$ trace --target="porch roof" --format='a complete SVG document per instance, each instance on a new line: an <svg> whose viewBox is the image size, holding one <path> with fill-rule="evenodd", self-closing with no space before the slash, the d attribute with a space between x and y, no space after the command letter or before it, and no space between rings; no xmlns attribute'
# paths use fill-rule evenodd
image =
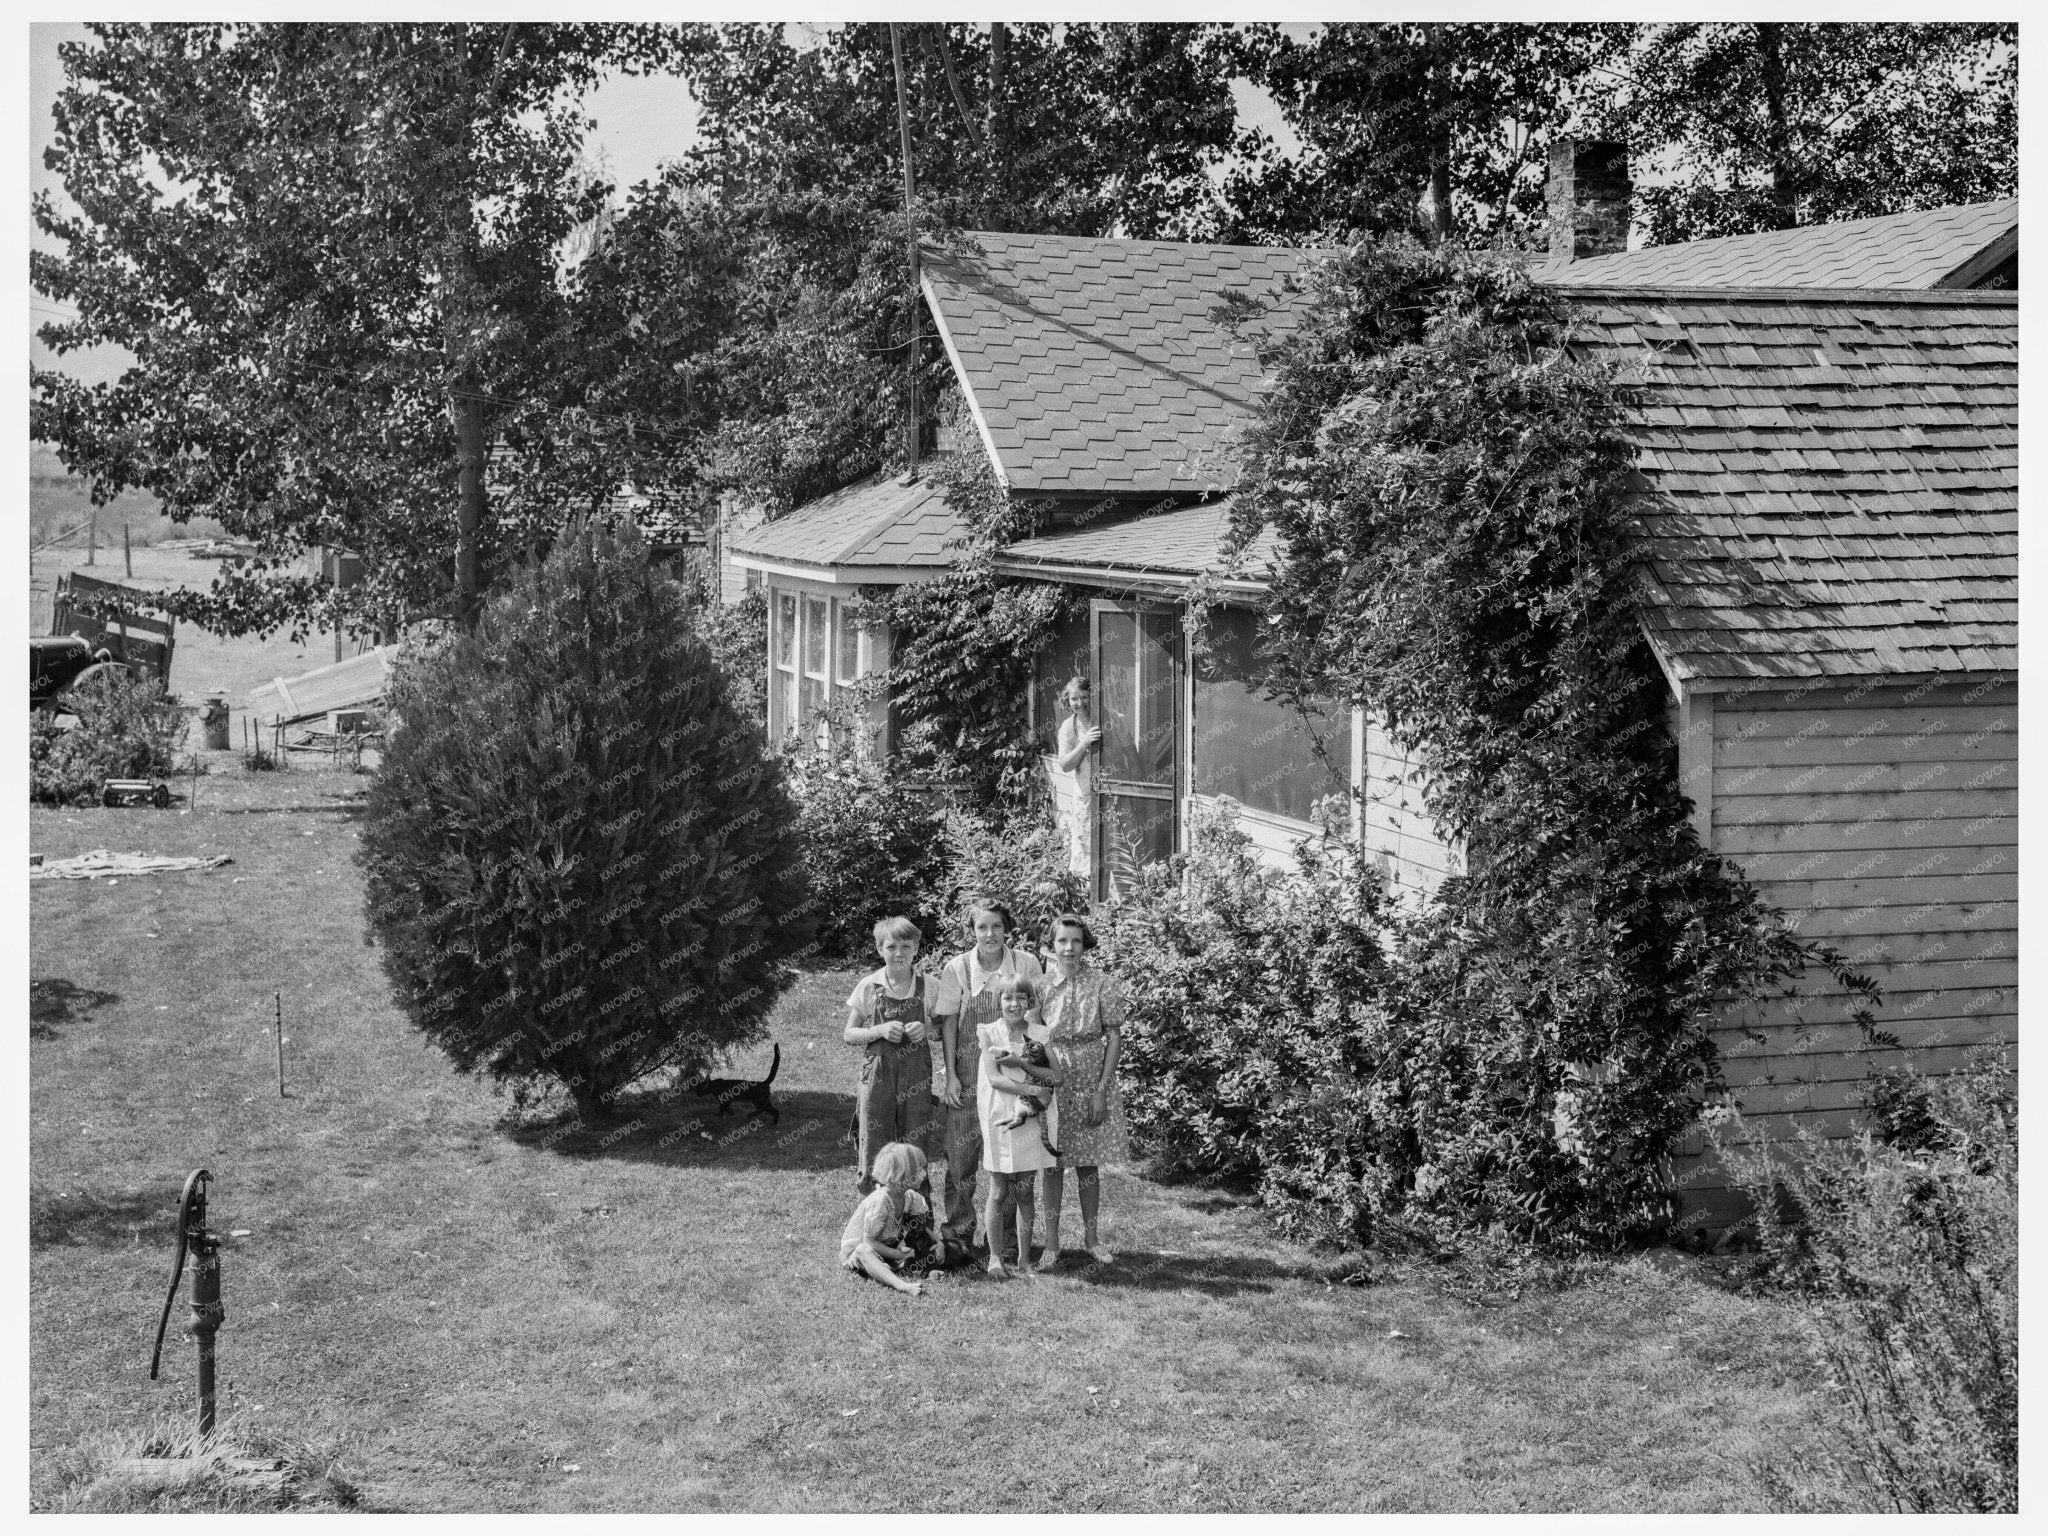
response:
<svg viewBox="0 0 2048 1536"><path fill-rule="evenodd" d="M1140 577L1184 585L1207 573L1230 587L1262 587L1279 545L1272 530L1263 530L1231 571L1224 568L1220 548L1229 526L1231 501L1226 499L1096 521L1058 530L1006 546L997 554L996 568L1012 575L1050 577L1062 573L1086 580L1090 575Z"/></svg>
<svg viewBox="0 0 2048 1536"><path fill-rule="evenodd" d="M2016 249L2020 201L2015 197L1995 201L1640 249L1574 260L1566 265L1541 269L1537 275L1545 282L1611 286L1959 289L1972 287Z"/></svg>
<svg viewBox="0 0 2048 1536"><path fill-rule="evenodd" d="M743 565L844 570L877 580L898 579L903 571L938 571L952 564L952 547L967 531L939 488L929 481L876 477L811 501L781 517L733 535L729 544L735 562Z"/></svg>

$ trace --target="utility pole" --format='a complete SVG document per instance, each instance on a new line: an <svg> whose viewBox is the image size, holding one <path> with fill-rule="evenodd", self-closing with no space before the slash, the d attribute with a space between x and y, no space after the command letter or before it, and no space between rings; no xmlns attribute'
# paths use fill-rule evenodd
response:
<svg viewBox="0 0 2048 1536"><path fill-rule="evenodd" d="M906 442L908 472L914 476L918 468L920 407L917 370L919 346L919 307L921 299L920 261L914 212L915 192L911 137L908 122L900 24L889 23L896 88L896 107L902 149L904 200L909 261L910 293L908 316L909 336L907 370L908 428Z"/></svg>

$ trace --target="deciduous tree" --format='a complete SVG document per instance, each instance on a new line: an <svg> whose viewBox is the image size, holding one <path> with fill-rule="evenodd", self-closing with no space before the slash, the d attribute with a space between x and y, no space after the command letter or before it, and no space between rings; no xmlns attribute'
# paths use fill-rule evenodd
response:
<svg viewBox="0 0 2048 1536"><path fill-rule="evenodd" d="M34 370L32 426L105 499L132 485L155 494L174 518L210 516L260 548L254 565L177 604L179 612L226 633L330 621L338 598L293 568L308 544L344 545L362 554L370 578L348 598L359 612L439 610L470 620L496 565L557 525L565 499L590 501L612 488L602 442L621 428L572 392L583 371L562 365L577 338L560 258L564 241L602 209L607 187L583 165L581 95L608 71L656 63L671 44L657 29L603 25L121 25L95 26L93 43L66 46L55 143L46 156L70 200L39 196L34 218L61 249L32 255L33 287L79 312L41 332L58 353L104 341L124 345L137 361L117 383L87 388L58 370Z"/></svg>

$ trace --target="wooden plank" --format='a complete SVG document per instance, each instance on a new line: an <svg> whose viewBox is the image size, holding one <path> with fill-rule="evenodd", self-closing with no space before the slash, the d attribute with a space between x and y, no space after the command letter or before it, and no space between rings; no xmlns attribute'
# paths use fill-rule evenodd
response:
<svg viewBox="0 0 2048 1536"><path fill-rule="evenodd" d="M1712 695L1687 692L1679 699L1677 724L1679 789L1692 801L1690 821L1701 846L1712 848L1716 791L1715 757L1716 705Z"/></svg>
<svg viewBox="0 0 2048 1536"><path fill-rule="evenodd" d="M1972 846L2011 846L2017 844L2018 822L2015 816L1985 816L1962 822L1951 818L1896 821L1871 816L1855 822L1808 822L1723 826L1716 832L1717 852L1736 860L1747 871L1755 854Z"/></svg>
<svg viewBox="0 0 2048 1536"><path fill-rule="evenodd" d="M1922 963L1943 960L1957 961L2008 956L2017 950L2017 931L2011 924L1944 933L1919 932L1862 936L1847 944L1836 945L1851 964Z"/></svg>
<svg viewBox="0 0 2048 1536"><path fill-rule="evenodd" d="M279 678L251 693L258 698L274 690L283 706L282 713L287 722L327 715L330 710L375 702L382 697L398 647L388 645L287 679Z"/></svg>
<svg viewBox="0 0 2048 1536"><path fill-rule="evenodd" d="M1920 1018L1879 1023L1881 1027L1898 1036L1903 1044L1916 1049L1950 1045L2014 1044L2017 1039L2015 1014L1986 1014L1963 1018ZM1785 1024L1760 1031L1765 1041L1760 1044L1748 1033L1717 1027L1714 1033L1717 1045L1726 1056L1737 1051L1791 1053L1801 1052L1850 1051L1863 1047L1863 1035L1852 1025L1838 1024L1797 1026Z"/></svg>
<svg viewBox="0 0 2048 1536"><path fill-rule="evenodd" d="M1947 988L1887 990L1874 1011L1875 1026L1896 1033L1917 1025L1918 1020L2010 1016L2016 1012L2018 984L1986 982ZM1847 1022L1851 1007L1842 993L1791 999L1776 998L1749 1005L1743 1015L1753 1027L1767 1029L1801 1024L1808 1029L1855 1027Z"/></svg>
<svg viewBox="0 0 2048 1536"><path fill-rule="evenodd" d="M1950 959L1924 957L1889 959L1883 957L1850 962L1854 969L1881 985L1888 1000L1897 994L1944 991L1955 988L1982 988L2009 987L2018 984L2017 958L2009 948L2005 953L1981 957ZM1825 997L1840 990L1826 973L1815 968L1797 983L1802 995Z"/></svg>
<svg viewBox="0 0 2048 1536"><path fill-rule="evenodd" d="M1978 1050L1978 1043L1943 1042L1938 1044L1874 1050L1814 1051L1803 1053L1759 1054L1746 1057L1724 1056L1723 1079L1733 1088L1780 1082L1837 1083L1863 1081L1874 1071L1907 1068L1925 1074L1945 1073L1964 1066Z"/></svg>
<svg viewBox="0 0 2048 1536"><path fill-rule="evenodd" d="M1799 738L1838 741L1874 734L1910 736L1930 731L1943 736L1966 736L2001 723L2009 730L2016 721L2016 705L2002 705L1922 702L1914 706L1896 709L1809 709L1745 713L1721 696L1722 724L1716 734L1717 746L1728 747Z"/></svg>
<svg viewBox="0 0 2048 1536"><path fill-rule="evenodd" d="M1846 949L1857 946L1839 941L1878 936L1950 934L1987 928L2000 933L2011 933L2017 918L2016 902L2000 902L1935 904L1924 908L1875 906L1849 909L1821 908L1788 914L1791 928L1802 938L1829 940Z"/></svg>
<svg viewBox="0 0 2048 1536"><path fill-rule="evenodd" d="M1986 816L2017 816L2017 792L2011 787L1983 787L1972 789L1926 790L1889 793L1799 793L1725 797L1717 803L1716 827L1723 833L1729 826L1802 825L1828 822L1850 824L1874 819L1916 824L1924 820L1971 820Z"/></svg>
<svg viewBox="0 0 2048 1536"><path fill-rule="evenodd" d="M1788 795L1881 794L1939 791L1996 789L2016 784L2016 758L2006 757L1979 762L1948 759L1926 763L1896 764L1819 764L1763 765L1715 770L1713 777L1715 799Z"/></svg>
<svg viewBox="0 0 2048 1536"><path fill-rule="evenodd" d="M1986 842L1964 846L1927 846L1828 851L1824 850L1746 854L1736 861L1750 881L1759 885L1814 880L1916 877L1921 875L1957 873L1975 868L1990 855L2003 849L2017 858L2015 842L2007 840L2002 843ZM1940 824L1954 828L1968 824L1949 822Z"/></svg>
<svg viewBox="0 0 2048 1536"><path fill-rule="evenodd" d="M1872 687L1862 684L1839 688L1757 689L1749 692L1725 691L1718 695L1724 708L1732 712L1792 712L1806 710L1902 710L1924 705L2007 706L2017 704L2017 681L1985 678L1972 682L1964 681Z"/></svg>
<svg viewBox="0 0 2048 1536"><path fill-rule="evenodd" d="M1966 870L1951 875L1767 882L1760 887L1771 902L1788 912L1829 910L1848 911L1870 906L1911 907L1929 904L1962 905L2017 901L2016 849L1992 849ZM1995 866L1980 870L1978 863Z"/></svg>
<svg viewBox="0 0 2048 1536"><path fill-rule="evenodd" d="M2016 721L2009 720L2001 725L1981 727L1965 732L1932 731L1910 734L1889 731L1864 735L1757 738L1742 742L1718 742L1713 765L1718 771L1764 766L1809 766L1819 764L1899 764L1950 761L1979 763L2017 756Z"/></svg>

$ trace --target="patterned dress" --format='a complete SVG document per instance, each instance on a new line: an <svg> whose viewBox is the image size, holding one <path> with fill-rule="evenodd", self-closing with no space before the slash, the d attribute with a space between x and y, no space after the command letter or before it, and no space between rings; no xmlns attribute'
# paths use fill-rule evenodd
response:
<svg viewBox="0 0 2048 1536"><path fill-rule="evenodd" d="M1068 1076L1057 1092L1060 1168L1122 1164L1130 1157L1118 1084L1109 1084L1105 1120L1097 1126L1087 1123L1088 1100L1100 1076L1107 1048L1106 1031L1121 1028L1126 1003L1116 982L1091 964L1072 979L1060 980L1057 965L1049 967L1041 991L1042 1017Z"/></svg>

